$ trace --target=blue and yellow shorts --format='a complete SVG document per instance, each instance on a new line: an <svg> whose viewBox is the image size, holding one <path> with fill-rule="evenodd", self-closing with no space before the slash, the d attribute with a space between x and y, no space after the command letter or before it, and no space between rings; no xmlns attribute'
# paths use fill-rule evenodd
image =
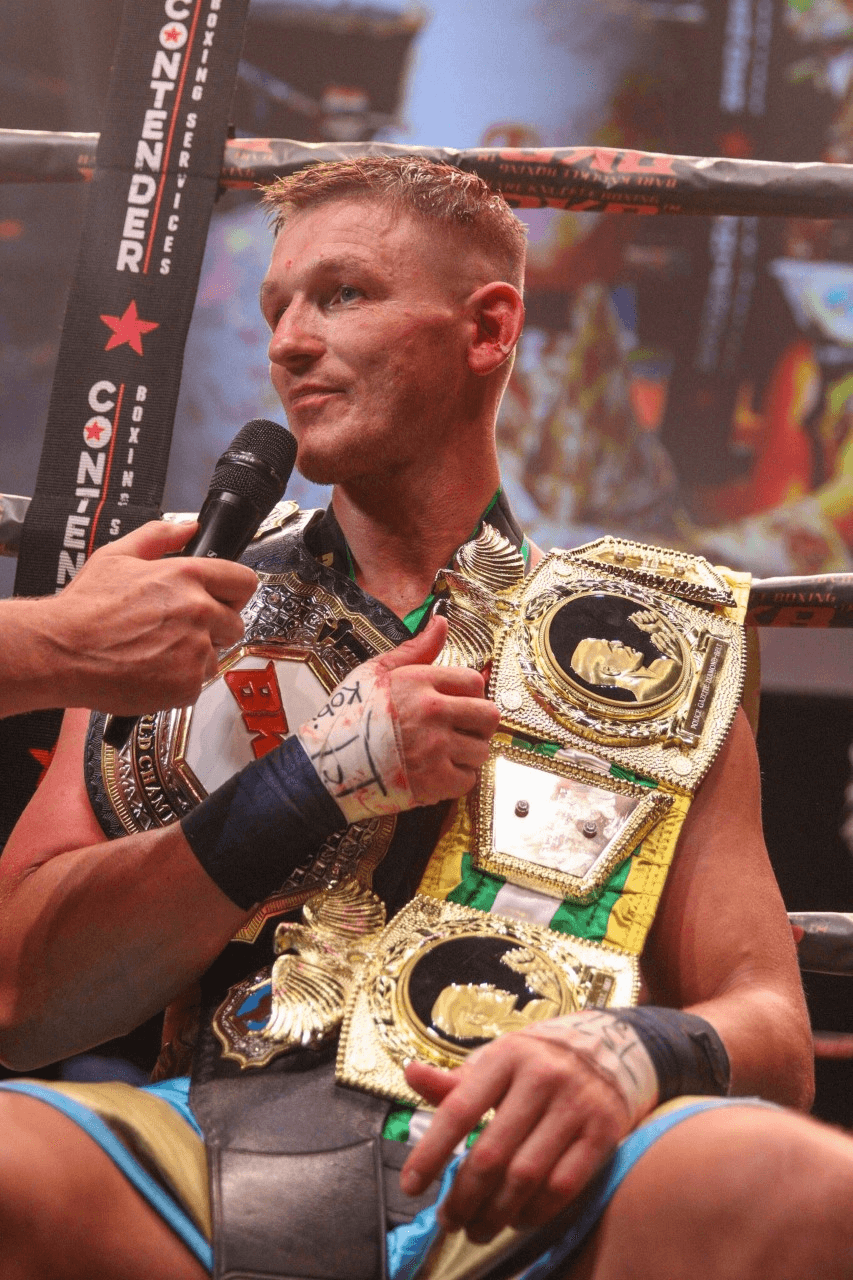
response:
<svg viewBox="0 0 853 1280"><path fill-rule="evenodd" d="M148 1203L164 1219L203 1266L212 1272L211 1225L206 1156L202 1134L189 1105L189 1078L182 1077L140 1089L123 1083L80 1084L17 1080L0 1082L0 1087L39 1099L63 1112L95 1140ZM542 1280L571 1257L593 1230L621 1182L649 1147L677 1123L707 1109L744 1104L768 1106L757 1099L696 1098L679 1098L658 1108L621 1144L584 1199L576 1219L561 1240L528 1269L519 1280ZM467 1264L504 1249L512 1230L508 1228L487 1246L472 1245L460 1231L441 1242L435 1206L428 1207L410 1223L390 1230L387 1241L390 1280L449 1280L465 1274ZM436 1206L450 1187L463 1156L456 1157L447 1167Z"/></svg>

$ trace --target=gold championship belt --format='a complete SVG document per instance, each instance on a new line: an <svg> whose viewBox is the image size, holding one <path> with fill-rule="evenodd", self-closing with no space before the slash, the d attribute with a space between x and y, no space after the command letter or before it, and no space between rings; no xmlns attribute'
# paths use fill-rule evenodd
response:
<svg viewBox="0 0 853 1280"><path fill-rule="evenodd" d="M691 797L720 748L739 702L746 652L740 622L748 583L699 559L607 538L571 552L551 552L527 579L521 553L487 525L436 581L447 594L448 639L438 661L490 669L489 693L502 711L502 723L472 798L473 828L463 799L452 828L436 847L416 897L387 925L383 905L363 881L341 881L306 902L302 923L278 926L275 964L232 989L213 1021L224 1055L246 1068L264 1065L283 1052L325 1044L339 1034L338 1082L417 1106L420 1100L406 1085L402 1067L413 1057L451 1068L481 1043L542 1018L637 1003L640 956ZM579 936L566 924L607 892L615 897L602 937ZM492 887L493 903L485 909L451 900L473 877Z"/></svg>
<svg viewBox="0 0 853 1280"><path fill-rule="evenodd" d="M216 675L205 684L195 704L139 717L128 742L120 751L99 740L99 769L103 798L100 805L128 834L174 823L243 767L275 748L326 701L330 692L359 664L394 645L365 613L349 607L321 581L307 581L295 568L278 573L259 572L259 587L243 612L245 631L241 642L220 654ZM254 942L268 918L292 910L325 885L355 876L369 886L372 872L387 850L397 821L393 816L357 823L328 839L308 868L300 868L236 935L235 941ZM288 543L296 540L313 512L302 512L287 522ZM269 526L275 511L259 532Z"/></svg>

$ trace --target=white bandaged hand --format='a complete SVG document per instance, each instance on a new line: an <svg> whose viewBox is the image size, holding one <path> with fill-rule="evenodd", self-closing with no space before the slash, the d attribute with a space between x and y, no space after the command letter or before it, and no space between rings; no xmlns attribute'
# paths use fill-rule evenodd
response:
<svg viewBox="0 0 853 1280"><path fill-rule="evenodd" d="M639 1123L658 1103L658 1076L650 1055L635 1029L628 1023L620 1020L618 1013L594 1010L586 1010L562 1019L549 1019L532 1023L519 1034L558 1041L580 1057L595 1071L607 1078L615 1087L625 1103L632 1127Z"/></svg>
<svg viewBox="0 0 853 1280"><path fill-rule="evenodd" d="M324 785L350 823L377 816L396 813L414 806L416 802L409 787L399 730L399 721L392 694L388 673L374 660L361 665L339 684L316 716L298 729L296 735Z"/></svg>
<svg viewBox="0 0 853 1280"><path fill-rule="evenodd" d="M429 805L464 794L476 783L477 771L488 757L489 741L500 721L497 706L485 699L483 675L468 669L432 666L442 648L448 627L444 618L433 618L423 632L394 649L359 666L335 689L322 709L295 734L323 783L350 822Z"/></svg>

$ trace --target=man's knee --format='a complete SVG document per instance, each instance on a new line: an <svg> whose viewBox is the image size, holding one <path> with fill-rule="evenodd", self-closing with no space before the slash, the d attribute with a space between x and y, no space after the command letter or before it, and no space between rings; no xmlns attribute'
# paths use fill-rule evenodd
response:
<svg viewBox="0 0 853 1280"><path fill-rule="evenodd" d="M792 1112L740 1106L714 1109L689 1118L665 1133L635 1165L614 1197L576 1273L599 1280L637 1280L671 1274L723 1280L800 1280L803 1275L819 1274L826 1280L853 1280L853 1138Z"/></svg>

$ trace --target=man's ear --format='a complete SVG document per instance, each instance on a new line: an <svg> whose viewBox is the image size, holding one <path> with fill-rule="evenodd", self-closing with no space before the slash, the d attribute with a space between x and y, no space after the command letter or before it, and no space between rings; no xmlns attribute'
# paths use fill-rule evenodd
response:
<svg viewBox="0 0 853 1280"><path fill-rule="evenodd" d="M474 327L468 351L468 365L478 376L488 376L509 359L522 332L525 314L524 305L519 291L507 282L491 282L475 291L468 300L469 312Z"/></svg>

